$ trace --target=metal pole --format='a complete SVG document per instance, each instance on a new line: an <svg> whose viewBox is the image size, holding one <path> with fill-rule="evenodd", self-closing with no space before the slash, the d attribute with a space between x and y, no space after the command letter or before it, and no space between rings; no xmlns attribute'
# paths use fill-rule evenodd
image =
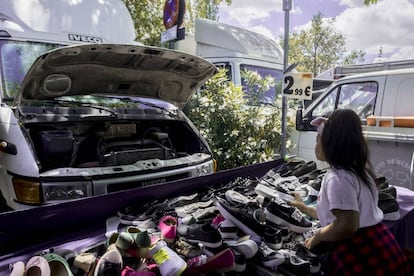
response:
<svg viewBox="0 0 414 276"><path fill-rule="evenodd" d="M285 11L284 34L284 74L288 66L288 54L289 32L289 12L291 8L292 4L292 0L283 0L283 10ZM281 134L281 145L280 156L284 161L286 154L286 133L287 129L286 124L287 118L287 101L286 96L282 94L282 111Z"/></svg>

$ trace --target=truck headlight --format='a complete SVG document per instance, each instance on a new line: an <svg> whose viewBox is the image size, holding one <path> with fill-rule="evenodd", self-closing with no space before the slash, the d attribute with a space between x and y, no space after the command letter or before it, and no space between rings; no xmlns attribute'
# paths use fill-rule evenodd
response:
<svg viewBox="0 0 414 276"><path fill-rule="evenodd" d="M20 202L31 204L42 204L43 200L42 199L41 186L39 182L35 181L26 180L17 178L13 178L12 181L14 189L16 196L16 200Z"/></svg>
<svg viewBox="0 0 414 276"><path fill-rule="evenodd" d="M83 198L87 197L91 195L91 183L56 183L51 184L49 183L43 185L44 191L44 197L46 202L51 201L58 201L76 199Z"/></svg>
<svg viewBox="0 0 414 276"><path fill-rule="evenodd" d="M206 175L210 174L214 172L213 163L214 162L210 162L203 164L199 166L198 165L197 172L198 176Z"/></svg>

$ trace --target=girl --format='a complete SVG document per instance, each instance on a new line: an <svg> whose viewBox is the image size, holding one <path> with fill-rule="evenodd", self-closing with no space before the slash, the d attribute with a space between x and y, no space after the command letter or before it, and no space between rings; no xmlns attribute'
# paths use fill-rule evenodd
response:
<svg viewBox="0 0 414 276"><path fill-rule="evenodd" d="M360 118L352 109L340 109L333 112L328 120L320 118L313 120L311 124L319 127L315 152L317 159L328 162L329 168L323 179L317 201L316 209L305 205L299 196L295 195L295 199L291 204L310 216L319 220L321 227L313 236L305 241L305 246L312 251L325 244L329 244L332 250L326 262L325 273L329 275L408 275L408 266L406 258L391 232L382 224L383 214L378 207L378 191L375 184L372 172L368 168L368 147L362 133L362 128Z"/></svg>

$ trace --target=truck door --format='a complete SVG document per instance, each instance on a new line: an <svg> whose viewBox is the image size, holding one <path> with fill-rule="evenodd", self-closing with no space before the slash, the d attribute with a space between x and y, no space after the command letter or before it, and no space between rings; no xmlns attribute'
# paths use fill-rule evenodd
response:
<svg viewBox="0 0 414 276"><path fill-rule="evenodd" d="M385 77L376 79L356 79L352 81L344 82L339 82L319 97L303 112L303 116L297 115L296 128L299 132L297 134L297 156L309 160L316 160L314 153L314 149L316 138L316 128L309 124L312 119L318 117L324 117L328 118L333 111L338 108L349 108L355 111L360 117L363 124L366 124L366 117L374 114L378 97L382 99L382 92L380 88L383 87ZM325 167L326 164L318 161L318 167Z"/></svg>

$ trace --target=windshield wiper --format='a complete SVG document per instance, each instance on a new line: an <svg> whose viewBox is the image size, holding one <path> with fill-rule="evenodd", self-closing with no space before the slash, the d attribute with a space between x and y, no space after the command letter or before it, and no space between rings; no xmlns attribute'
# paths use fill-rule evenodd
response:
<svg viewBox="0 0 414 276"><path fill-rule="evenodd" d="M104 114L106 115L104 116L108 116L112 118L117 118L118 116L116 111L110 108L102 106L92 104L78 101L66 100L50 100L44 101L43 99L42 103L48 103L57 104L61 106L71 107L71 104L76 105L73 107L79 106L86 107L102 111L109 113L109 115ZM20 112L23 116L27 116L26 115L19 107ZM92 115L88 115L88 117L92 116L96 116L96 114L90 114ZM41 105L44 106L44 104Z"/></svg>
<svg viewBox="0 0 414 276"><path fill-rule="evenodd" d="M148 106L148 107L152 107L164 111L170 115L171 117L175 117L177 116L177 112L174 112L171 110L162 106L148 102L139 100L134 98L121 96L117 96L115 97L111 96L108 98L115 98L125 102L126 100L130 101Z"/></svg>
<svg viewBox="0 0 414 276"><path fill-rule="evenodd" d="M75 104L79 105L83 107L88 107L99 110L104 111L109 113L111 118L117 118L117 112L111 108L106 107L98 105L90 104L92 103L87 103L79 101L65 100L54 100L51 102L58 102L59 104L64 103L71 104Z"/></svg>

